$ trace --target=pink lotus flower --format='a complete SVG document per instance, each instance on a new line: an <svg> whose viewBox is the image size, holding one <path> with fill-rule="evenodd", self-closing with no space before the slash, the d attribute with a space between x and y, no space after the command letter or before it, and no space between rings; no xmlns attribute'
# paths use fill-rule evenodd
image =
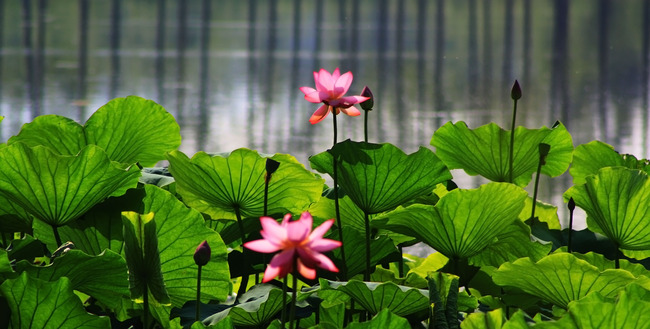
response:
<svg viewBox="0 0 650 329"><path fill-rule="evenodd" d="M314 72L314 77L316 89L309 87L301 87L300 89L305 95L306 100L313 103L324 103L312 116L309 121L313 124L320 122L331 112L338 114L341 112L351 116L356 116L360 115L360 111L353 106L369 99L368 97L360 96L344 96L348 90L354 77L350 71L342 75L337 67L331 74L323 68L318 72Z"/></svg>
<svg viewBox="0 0 650 329"><path fill-rule="evenodd" d="M323 236L333 224L333 219L326 221L312 231L313 218L309 212L304 212L298 221L291 221L291 214L285 215L280 225L272 217L260 217L263 230L261 232L263 239L251 241L244 244L246 248L263 253L272 253L282 251L273 257L264 274L263 282L267 282L277 277L282 278L294 270L294 264L296 264L298 272L307 279L316 279L316 266L337 273L338 269L330 259L322 253L329 251L341 246L341 242L323 238Z"/></svg>

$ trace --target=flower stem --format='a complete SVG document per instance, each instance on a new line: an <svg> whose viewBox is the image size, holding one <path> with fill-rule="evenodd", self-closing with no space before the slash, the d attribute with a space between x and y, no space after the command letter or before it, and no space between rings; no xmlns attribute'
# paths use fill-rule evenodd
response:
<svg viewBox="0 0 650 329"><path fill-rule="evenodd" d="M570 212L569 215L569 225L567 249L570 254L572 250L572 235L573 217L575 206L575 201L571 197L568 204L568 208Z"/></svg>
<svg viewBox="0 0 650 329"><path fill-rule="evenodd" d="M198 266L197 281L197 291L195 317L195 321L199 321L200 319L200 310L201 284L201 280L202 266L200 265Z"/></svg>
<svg viewBox="0 0 650 329"><path fill-rule="evenodd" d="M62 241L58 231L58 227L54 225L52 225L54 236L57 244L57 248L62 245Z"/></svg>
<svg viewBox="0 0 650 329"><path fill-rule="evenodd" d="M367 144L368 140L368 120L369 110L364 110L365 114L364 119L364 140Z"/></svg>
<svg viewBox="0 0 650 329"><path fill-rule="evenodd" d="M292 283L293 290L292 297L291 305L289 322L290 324L290 329L294 329L294 324L296 309L296 300L298 288L297 285L297 278L298 274L297 267L297 256L294 256L293 264Z"/></svg>
<svg viewBox="0 0 650 329"><path fill-rule="evenodd" d="M335 209L336 217L336 221L338 228L339 239L342 244L340 248L341 252L341 257L342 263L341 270L342 280L347 280L347 266L344 245L339 203L338 185L337 155L333 151L334 146L336 146L337 142L337 128L336 113L337 112L333 111L333 126L334 142L331 153L333 158L333 165L334 197Z"/></svg>
<svg viewBox="0 0 650 329"><path fill-rule="evenodd" d="M515 126L516 119L517 105L517 99L515 99L514 102L512 119L511 130L510 138L509 161L509 182L512 183L514 182L513 172L514 152L514 148Z"/></svg>
<svg viewBox="0 0 650 329"><path fill-rule="evenodd" d="M234 208L240 233L242 246L245 241L244 227L240 212L239 207ZM248 284L249 278L248 274L244 274L241 278L240 286L237 293L237 297L239 298L246 290ZM247 252L245 248L242 250L242 254L246 253Z"/></svg>
<svg viewBox="0 0 650 329"><path fill-rule="evenodd" d="M399 268L398 269L398 273L400 278L404 277L404 267L403 248L401 244L397 246L400 254L400 257L398 263Z"/></svg>
<svg viewBox="0 0 650 329"><path fill-rule="evenodd" d="M150 327L149 320L149 311L150 313L149 306L149 296L148 288L147 284L144 284L143 301L143 328L147 329Z"/></svg>
<svg viewBox="0 0 650 329"><path fill-rule="evenodd" d="M364 281L367 281L366 282L370 281L371 264L370 241L370 233L369 217L368 213L364 211L365 227L365 232L366 256L365 254L366 269L364 275Z"/></svg>
<svg viewBox="0 0 650 329"><path fill-rule="evenodd" d="M283 285L282 290L283 288L282 303L283 307L281 313L281 317L280 319L281 323L280 328L285 328L286 318L286 296L288 289L288 276L285 276L283 280Z"/></svg>

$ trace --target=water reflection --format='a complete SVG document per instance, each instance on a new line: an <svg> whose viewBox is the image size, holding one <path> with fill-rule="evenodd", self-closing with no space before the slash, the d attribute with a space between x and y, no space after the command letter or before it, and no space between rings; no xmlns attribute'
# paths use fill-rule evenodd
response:
<svg viewBox="0 0 650 329"><path fill-rule="evenodd" d="M184 138L182 150L191 154L199 150L219 152L246 146L267 153L290 153L306 164L308 156L331 147L331 119L312 127L307 120L317 105L306 102L297 87L313 84L312 72L318 68L352 70L356 78L350 92L357 93L367 84L377 97L375 110L370 113L370 141L391 142L410 152L428 143L434 131L447 121L465 120L473 127L492 121L508 127L510 118L509 90L515 78L521 82L524 92L519 123L533 128L560 120L570 129L577 145L598 138L612 144L619 150L647 157L649 144L650 2L642 0L615 1L553 0L467 0L463 1L427 0L274 0L270 1L208 0L87 1L0 0L0 110L6 118L0 131L3 141L18 131L23 123L40 114L56 113L82 120L111 98L135 94L158 101L177 117ZM363 118L342 117L339 121L340 138L363 139ZM542 199L558 204L570 178L547 180ZM476 178L463 180L465 186L479 184Z"/></svg>

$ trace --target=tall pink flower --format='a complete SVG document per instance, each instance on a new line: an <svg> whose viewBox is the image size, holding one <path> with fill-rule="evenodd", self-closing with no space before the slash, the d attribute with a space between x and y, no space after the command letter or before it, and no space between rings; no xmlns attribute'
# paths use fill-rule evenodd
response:
<svg viewBox="0 0 650 329"><path fill-rule="evenodd" d="M277 277L282 278L294 270L294 263L296 264L298 272L307 279L316 279L316 266L337 273L338 269L330 259L322 253L329 251L341 246L341 242L323 238L325 234L333 224L333 219L326 221L312 231L313 218L309 212L304 212L298 221L291 221L291 214L285 215L280 225L272 217L260 217L263 230L261 232L263 239L251 241L244 244L246 248L263 253L271 253L281 251L273 257L264 274L263 282L267 282Z"/></svg>
<svg viewBox="0 0 650 329"><path fill-rule="evenodd" d="M300 89L305 95L306 100L313 103L323 103L323 105L314 112L309 121L313 124L320 122L331 112L338 114L341 112L351 116L356 116L360 115L360 111L352 105L366 101L369 97L359 96L344 96L348 90L354 77L350 71L342 75L337 67L331 74L324 69L313 73L316 87L316 89L309 87L301 87Z"/></svg>

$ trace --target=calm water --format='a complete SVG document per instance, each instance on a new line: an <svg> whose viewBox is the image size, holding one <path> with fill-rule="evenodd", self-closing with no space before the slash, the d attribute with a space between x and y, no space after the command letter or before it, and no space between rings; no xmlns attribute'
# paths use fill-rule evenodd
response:
<svg viewBox="0 0 650 329"><path fill-rule="evenodd" d="M0 114L6 117L0 126L2 141L19 131L21 125L39 114L56 113L84 121L93 111L113 98L134 94L157 101L176 117L182 128L182 150L190 155L199 150L217 152L246 147L269 153L290 153L306 164L308 156L325 150L332 144L331 119L312 127L307 119L318 106L305 101L298 87L313 84L312 72L320 68L350 70L355 76L351 91L356 94L367 84L377 97L370 119L370 141L395 143L409 153L428 143L434 131L447 121L465 120L472 128L493 121L509 127L511 112L509 90L516 78L521 83L524 95L519 107L518 123L534 129L561 119L573 135L575 146L598 138L613 145L620 151L648 157L650 2L641 0L482 0L447 1L443 0L286 0L100 1L80 0L36 1L0 0ZM542 181L540 195L544 201L562 205L561 194L570 185L570 177ZM339 116L339 139L363 139L363 119ZM461 187L476 187L482 180L457 173Z"/></svg>

